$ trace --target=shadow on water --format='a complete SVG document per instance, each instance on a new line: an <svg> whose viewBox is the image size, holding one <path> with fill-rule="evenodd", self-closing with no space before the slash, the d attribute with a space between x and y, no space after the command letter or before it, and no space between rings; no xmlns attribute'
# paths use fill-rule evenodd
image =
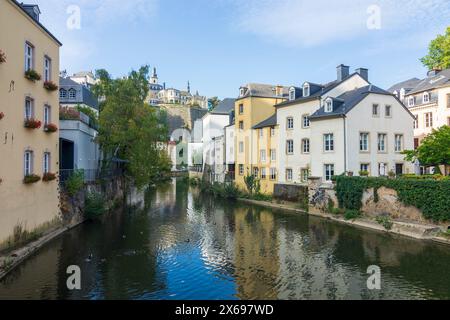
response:
<svg viewBox="0 0 450 320"><path fill-rule="evenodd" d="M129 198L130 207L113 214L102 222L88 223L65 234L42 249L0 283L0 299L265 299L450 299L450 248L434 244L353 228L317 218L212 198L201 194L178 179L143 193L132 191ZM72 265L80 266L82 274L81 291L68 291L66 284L67 278L66 269ZM382 273L382 290L370 291L367 287L367 268L372 265L380 266Z"/></svg>

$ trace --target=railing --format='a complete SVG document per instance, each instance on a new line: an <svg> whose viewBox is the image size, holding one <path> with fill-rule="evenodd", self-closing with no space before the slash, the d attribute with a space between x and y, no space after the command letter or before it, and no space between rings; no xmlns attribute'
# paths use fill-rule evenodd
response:
<svg viewBox="0 0 450 320"><path fill-rule="evenodd" d="M192 172L202 173L203 171L203 165L194 165L196 166L191 166L189 167L189 171Z"/></svg>
<svg viewBox="0 0 450 320"><path fill-rule="evenodd" d="M91 183L95 182L100 179L106 179L106 180L115 178L123 175L123 169L110 169L106 170L94 169L82 169L78 170L72 169L63 169L59 171L60 185L64 185L67 180L75 173L82 172L84 176L84 183Z"/></svg>

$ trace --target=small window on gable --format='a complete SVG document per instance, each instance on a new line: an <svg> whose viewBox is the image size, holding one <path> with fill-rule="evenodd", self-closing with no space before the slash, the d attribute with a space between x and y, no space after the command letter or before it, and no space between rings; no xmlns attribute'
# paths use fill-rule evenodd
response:
<svg viewBox="0 0 450 320"><path fill-rule="evenodd" d="M74 100L76 99L76 90L72 88L70 90L69 88L68 95L69 95L69 99Z"/></svg>
<svg viewBox="0 0 450 320"><path fill-rule="evenodd" d="M310 85L307 83L305 83L303 87L303 96L305 97L309 97L310 95Z"/></svg>
<svg viewBox="0 0 450 320"><path fill-rule="evenodd" d="M329 100L326 100L325 107L325 112L327 113L331 113L333 110L333 101L331 99L327 99Z"/></svg>
<svg viewBox="0 0 450 320"><path fill-rule="evenodd" d="M296 91L295 88L291 88L289 92L289 100L292 101L296 99L296 93L295 95Z"/></svg>
<svg viewBox="0 0 450 320"><path fill-rule="evenodd" d="M423 101L424 105L425 103L429 103L430 101L430 94L427 92L426 91L423 95Z"/></svg>
<svg viewBox="0 0 450 320"><path fill-rule="evenodd" d="M410 97L408 100L408 106L413 107L411 106L415 106L415 97Z"/></svg>
<svg viewBox="0 0 450 320"><path fill-rule="evenodd" d="M240 95L242 98L245 94L245 90L246 92L245 88L241 88L240 91Z"/></svg>

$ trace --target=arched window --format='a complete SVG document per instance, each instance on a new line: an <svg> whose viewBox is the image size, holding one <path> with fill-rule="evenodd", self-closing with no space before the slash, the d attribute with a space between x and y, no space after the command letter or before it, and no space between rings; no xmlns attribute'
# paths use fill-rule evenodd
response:
<svg viewBox="0 0 450 320"><path fill-rule="evenodd" d="M333 104L332 99L327 99L325 105L325 112L330 113L333 111Z"/></svg>
<svg viewBox="0 0 450 320"><path fill-rule="evenodd" d="M76 99L76 90L72 88L70 90L69 88L68 95L69 95L69 99L74 100Z"/></svg>
<svg viewBox="0 0 450 320"><path fill-rule="evenodd" d="M67 97L67 90L63 89L60 89L60 99L66 99Z"/></svg>
<svg viewBox="0 0 450 320"><path fill-rule="evenodd" d="M295 88L291 88L289 92L289 100L292 101L296 99L296 94L295 96L296 91Z"/></svg>
<svg viewBox="0 0 450 320"><path fill-rule="evenodd" d="M305 83L303 87L303 96L305 97L309 97L310 95L310 85L307 83Z"/></svg>

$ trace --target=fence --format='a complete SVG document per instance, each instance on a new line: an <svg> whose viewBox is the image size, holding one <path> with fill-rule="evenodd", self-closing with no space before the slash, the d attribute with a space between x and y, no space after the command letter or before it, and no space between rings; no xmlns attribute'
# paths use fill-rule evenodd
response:
<svg viewBox="0 0 450 320"><path fill-rule="evenodd" d="M84 176L84 183L91 183L95 182L100 179L112 179L123 175L123 171L120 169L84 169L80 170L70 169L65 169L59 171L60 184L63 185L74 173L78 172L82 172Z"/></svg>

